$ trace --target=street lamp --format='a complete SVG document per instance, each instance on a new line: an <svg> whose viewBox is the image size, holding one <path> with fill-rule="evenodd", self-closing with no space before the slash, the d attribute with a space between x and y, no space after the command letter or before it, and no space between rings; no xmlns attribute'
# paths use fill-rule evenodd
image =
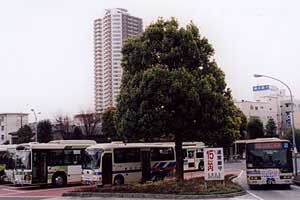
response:
<svg viewBox="0 0 300 200"><path fill-rule="evenodd" d="M34 113L35 119L36 133L35 132L36 142L38 142L37 137L37 114L41 114L41 112L36 113L34 109L32 108L33 109L29 109Z"/></svg>
<svg viewBox="0 0 300 200"><path fill-rule="evenodd" d="M294 158L295 174L297 177L297 159L296 152L297 154L296 141L295 135L294 120L294 105L292 92L290 88L287 84L280 80L276 78L270 76L258 74L254 74L254 77L257 78L263 77L268 78L275 80L279 82L288 88L289 94L290 92L291 108L291 125L292 131L293 143L293 147L295 155Z"/></svg>

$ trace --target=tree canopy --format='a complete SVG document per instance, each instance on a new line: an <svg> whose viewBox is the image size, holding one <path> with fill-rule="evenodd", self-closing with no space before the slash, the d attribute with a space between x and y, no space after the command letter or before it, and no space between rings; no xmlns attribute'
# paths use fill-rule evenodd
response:
<svg viewBox="0 0 300 200"><path fill-rule="evenodd" d="M103 113L102 118L102 123L101 130L102 128L102 133L106 136L107 140L116 140L120 138L118 134L117 133L115 123L115 116L116 108L114 107L110 107Z"/></svg>
<svg viewBox="0 0 300 200"><path fill-rule="evenodd" d="M266 137L278 137L277 132L277 127L275 122L273 118L270 118L267 122L266 126L265 127L265 131Z"/></svg>
<svg viewBox="0 0 300 200"><path fill-rule="evenodd" d="M44 121L40 121L37 126L37 141L42 143L46 143L52 140L52 125L50 121L48 120L42 120Z"/></svg>
<svg viewBox="0 0 300 200"><path fill-rule="evenodd" d="M173 19L166 21L160 18L157 22L150 25L141 36L128 39L122 50L123 57L122 61L123 75L120 94L118 100L116 115L116 125L118 133L124 136L130 141L142 140L149 141L166 136L174 136L175 140L177 166L176 175L178 179L183 179L182 141L202 141L209 145L220 146L230 145L239 135L241 119L238 114L238 110L233 103L230 90L226 89L225 76L223 72L217 65L213 58L214 50L206 38L200 36L198 28L192 23L180 28L177 21Z"/></svg>
<svg viewBox="0 0 300 200"><path fill-rule="evenodd" d="M247 131L249 139L263 138L264 136L264 129L262 121L258 118L252 118L254 119L250 119L250 121L248 123L247 127Z"/></svg>
<svg viewBox="0 0 300 200"><path fill-rule="evenodd" d="M24 126L20 128L17 132L17 144L26 143L31 142L32 140L32 136L33 138L34 134L31 129L28 125L24 125Z"/></svg>

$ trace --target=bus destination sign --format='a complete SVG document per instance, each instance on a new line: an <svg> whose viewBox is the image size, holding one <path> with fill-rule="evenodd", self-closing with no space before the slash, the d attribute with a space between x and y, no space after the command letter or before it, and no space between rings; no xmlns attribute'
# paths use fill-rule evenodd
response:
<svg viewBox="0 0 300 200"><path fill-rule="evenodd" d="M254 149L282 149L282 143L280 142L265 142L263 143L255 143L254 145Z"/></svg>

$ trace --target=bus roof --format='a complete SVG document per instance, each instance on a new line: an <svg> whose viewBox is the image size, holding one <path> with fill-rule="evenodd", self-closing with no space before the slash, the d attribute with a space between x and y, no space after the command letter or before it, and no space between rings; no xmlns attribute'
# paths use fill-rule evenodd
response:
<svg viewBox="0 0 300 200"><path fill-rule="evenodd" d="M289 140L282 139L276 138L256 138L258 139L242 140L238 140L234 142L237 144L241 144L245 143L243 144L253 143L257 143L272 142L289 142Z"/></svg>
<svg viewBox="0 0 300 200"><path fill-rule="evenodd" d="M16 148L17 145L10 144L8 145L0 145L0 151L7 151L8 149L12 149Z"/></svg>
<svg viewBox="0 0 300 200"><path fill-rule="evenodd" d="M92 145L97 143L93 140L54 140L49 142L51 144L88 144Z"/></svg>
<svg viewBox="0 0 300 200"><path fill-rule="evenodd" d="M132 148L137 147L142 148L159 147L174 147L174 144L170 143L171 142L161 143L130 143L116 142L113 142L109 143L102 143L89 146L88 149L98 148L105 149L122 148Z"/></svg>
<svg viewBox="0 0 300 200"><path fill-rule="evenodd" d="M23 144L18 145L16 148L17 150L34 149L77 149L75 148L83 149L91 145L97 144L96 143L96 142L92 140L58 140L54 141L50 141L49 143L38 143L34 142Z"/></svg>

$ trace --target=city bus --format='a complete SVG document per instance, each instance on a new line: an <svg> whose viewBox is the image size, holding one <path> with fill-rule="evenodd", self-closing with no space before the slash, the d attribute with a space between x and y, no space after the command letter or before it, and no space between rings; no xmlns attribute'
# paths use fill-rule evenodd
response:
<svg viewBox="0 0 300 200"><path fill-rule="evenodd" d="M246 157L247 179L248 185L252 188L255 186L259 185L280 184L288 186L288 188L291 183L292 185L293 177L292 148L290 142L287 140L283 140L276 138L264 138L260 139L248 140L246 143Z"/></svg>
<svg viewBox="0 0 300 200"><path fill-rule="evenodd" d="M96 144L96 142L92 140L57 140L46 143L35 143L21 144L16 147L16 153L15 157L16 161L15 168L14 183L17 185L36 185L51 184L57 187L63 186L70 183L81 183L82 163L82 154L85 148L89 147L88 146Z"/></svg>
<svg viewBox="0 0 300 200"><path fill-rule="evenodd" d="M95 184L99 185L112 184L118 185L149 181L160 180L167 176L170 176L174 174L176 165L175 156L175 146L171 143L133 143L114 142L110 143L106 143L93 145L86 149L83 163L82 184Z"/></svg>
<svg viewBox="0 0 300 200"><path fill-rule="evenodd" d="M183 142L182 147L183 151L184 163L184 171L203 171L204 169L204 164L203 149L205 148L205 144L202 142Z"/></svg>
<svg viewBox="0 0 300 200"><path fill-rule="evenodd" d="M13 172L14 168L14 163L13 158L15 150L16 145L0 145L0 180L3 184L3 182L8 182L12 181Z"/></svg>

